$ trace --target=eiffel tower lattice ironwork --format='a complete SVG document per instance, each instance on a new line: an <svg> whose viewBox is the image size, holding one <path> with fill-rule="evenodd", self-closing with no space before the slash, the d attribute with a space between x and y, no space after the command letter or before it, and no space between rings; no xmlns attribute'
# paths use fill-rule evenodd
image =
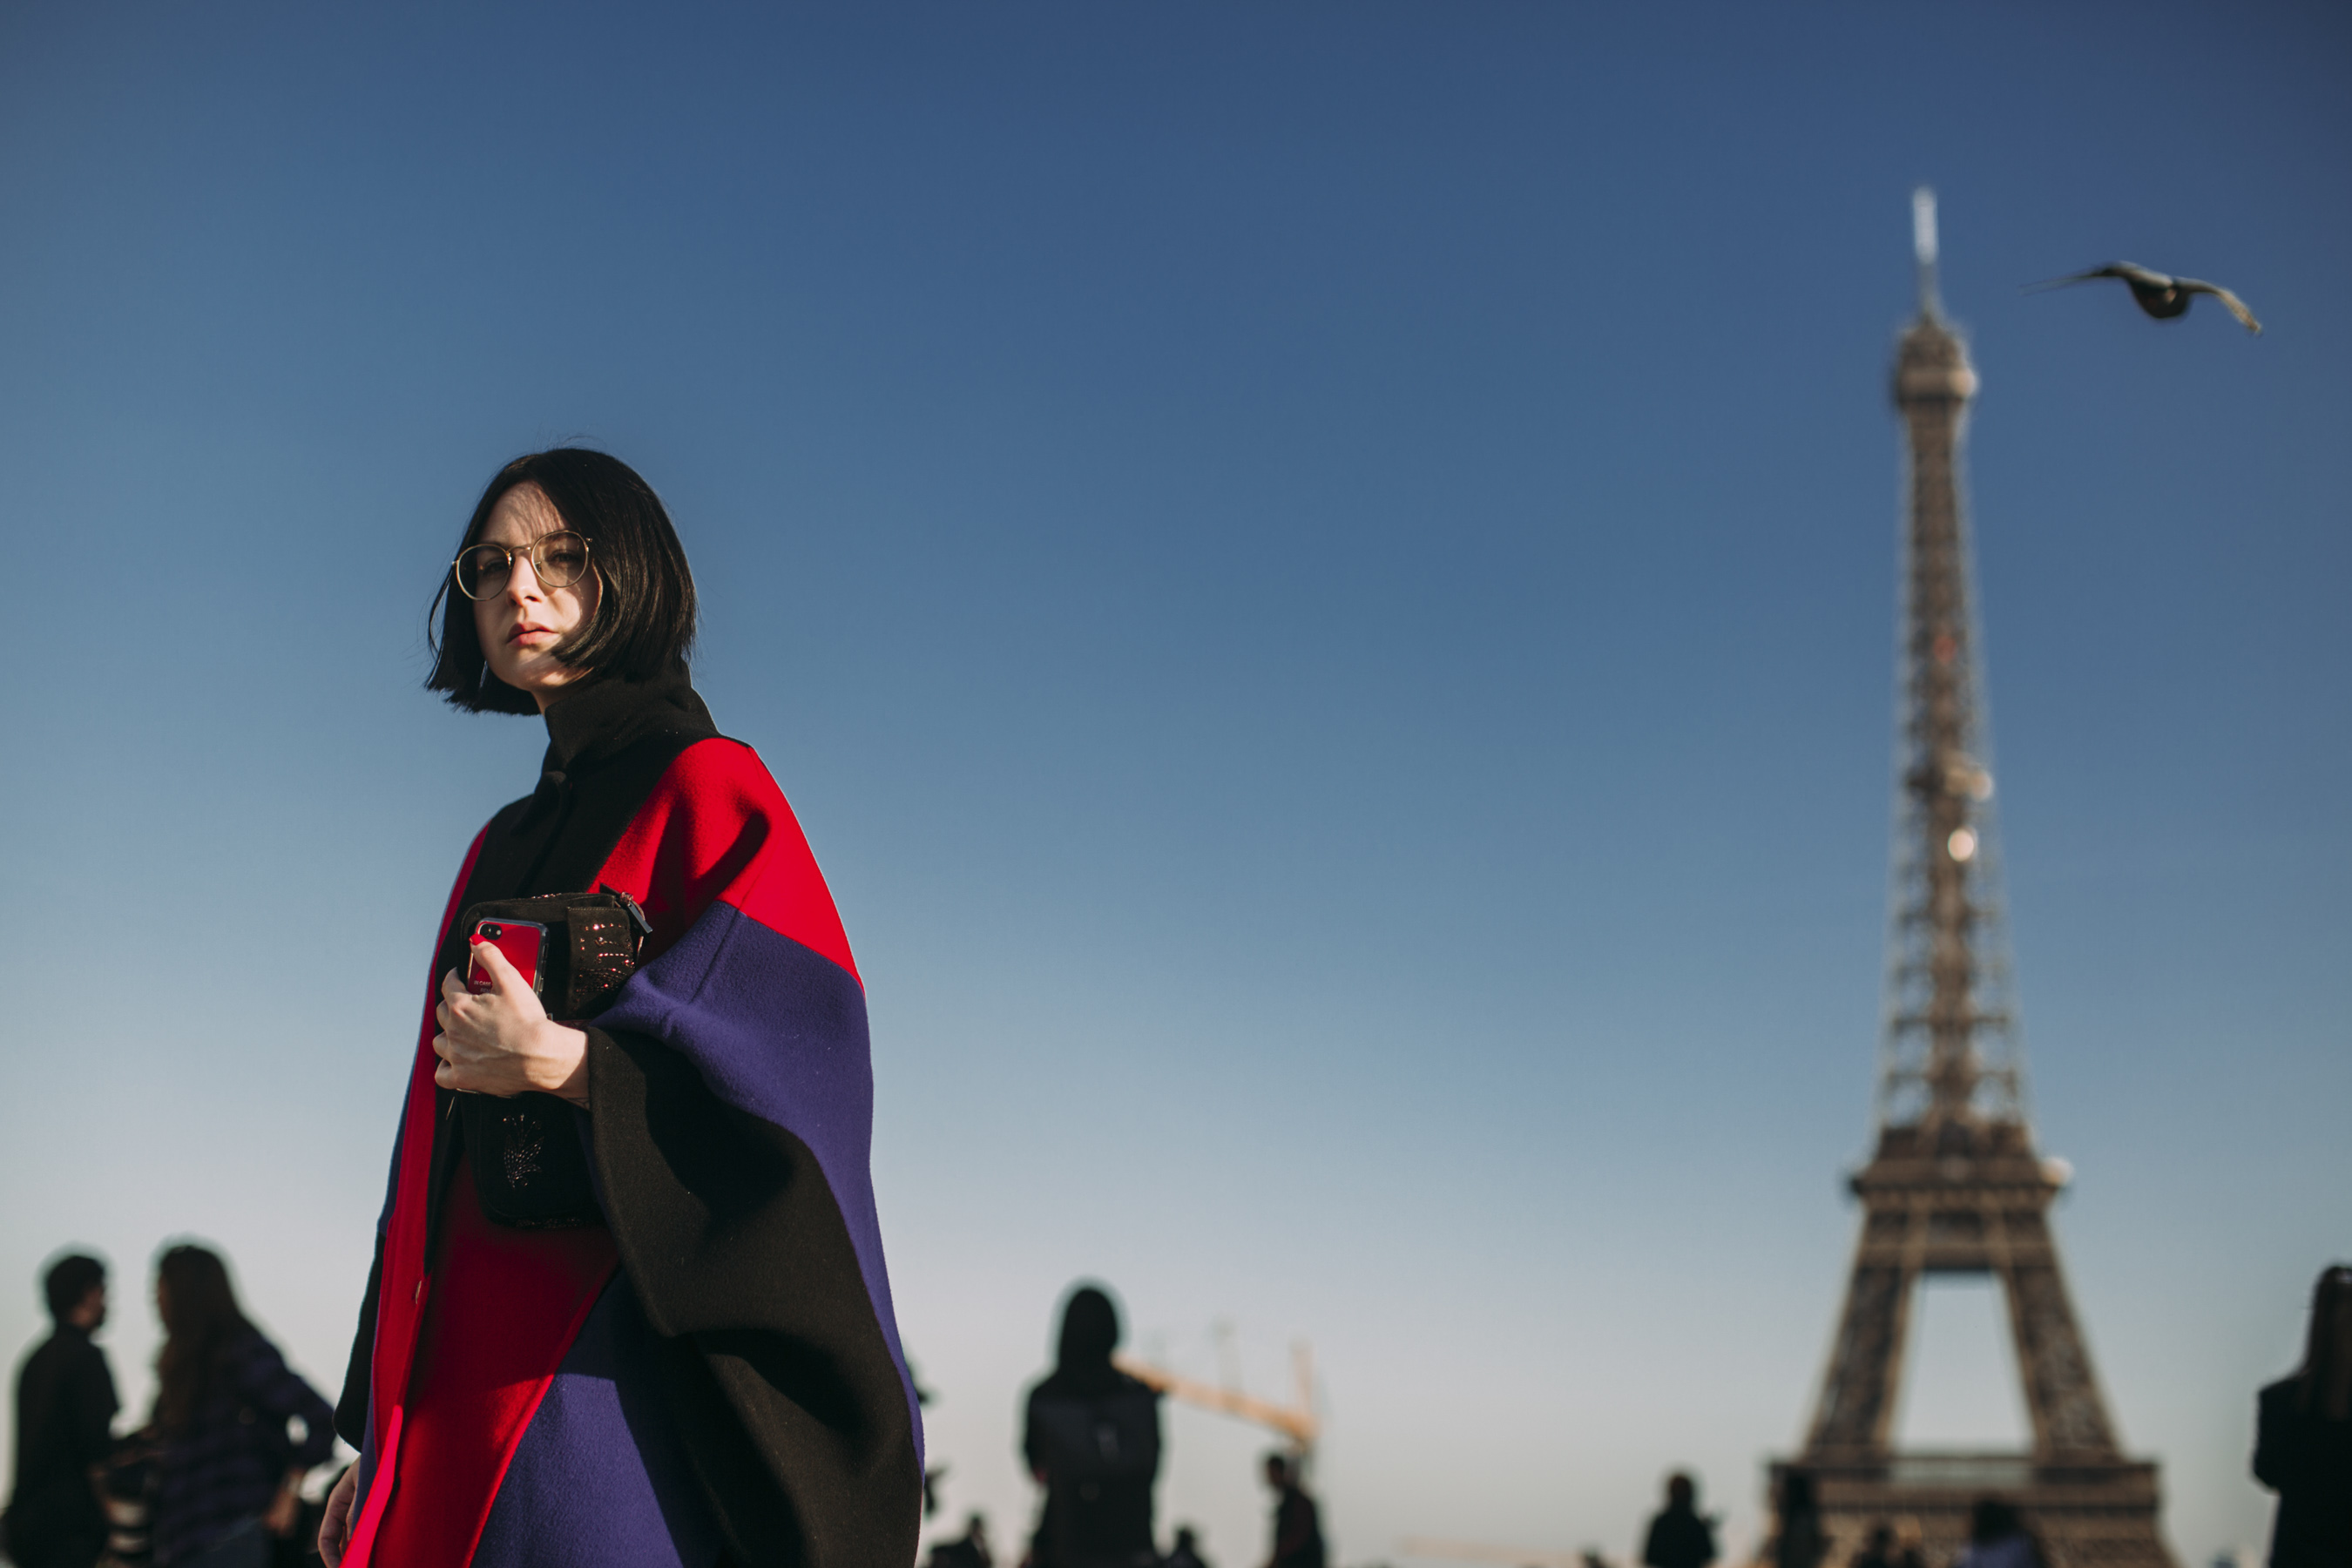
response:
<svg viewBox="0 0 2352 1568"><path fill-rule="evenodd" d="M2040 1157L2026 1117L2000 896L1989 732L1958 459L1966 407L1979 384L1963 343L1944 320L1937 299L1934 198L1923 189L1915 199L1921 312L1899 342L1893 395L1906 429L1909 463L1901 665L1903 703L1885 1027L1875 1152L1852 1184L1864 1211L1841 1319L1803 1452L1773 1470L1810 1476L1830 1542L1829 1568L1847 1563L1871 1528L1908 1516L1920 1521L1930 1563L1947 1561L1966 1541L1969 1510L1979 1497L1999 1496L2024 1511L2053 1568L2175 1568L2158 1529L2158 1466L2124 1457L2064 1283L2047 1214L2067 1178L2063 1163ZM1989 1274L2002 1285L2032 1439L2027 1454L1912 1453L1895 1449L1895 1421L1912 1304L1926 1274Z"/></svg>

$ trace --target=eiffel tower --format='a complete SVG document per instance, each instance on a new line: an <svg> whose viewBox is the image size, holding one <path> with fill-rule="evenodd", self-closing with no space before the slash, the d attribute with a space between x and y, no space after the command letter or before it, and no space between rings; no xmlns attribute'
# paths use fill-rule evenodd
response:
<svg viewBox="0 0 2352 1568"><path fill-rule="evenodd" d="M1903 719L1877 1149L1851 1184L1864 1210L1843 1307L1807 1441L1796 1460L1773 1465L1775 1486L1791 1469L1811 1476L1830 1548L1822 1568L1843 1568L1872 1527L1907 1516L1920 1522L1930 1563L1946 1563L1966 1542L1970 1508L1981 1497L2000 1497L2022 1510L2053 1568L2177 1568L2158 1532L2158 1467L2124 1457L2064 1284L2048 1212L2069 1175L2063 1163L2041 1158L2025 1116L2001 904L1989 731L1958 463L1961 428L1978 378L1937 300L1934 197L1923 188L1914 198L1921 309L1898 344L1893 391L1908 438L1908 523L1904 568ZM1892 1439L1912 1302L1926 1274L1990 1275L2002 1285L2032 1439L2024 1454L1897 1452Z"/></svg>

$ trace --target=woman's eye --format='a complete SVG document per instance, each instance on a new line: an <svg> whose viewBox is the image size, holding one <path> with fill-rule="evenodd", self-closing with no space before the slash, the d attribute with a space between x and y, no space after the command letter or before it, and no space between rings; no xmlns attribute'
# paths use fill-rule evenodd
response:
<svg viewBox="0 0 2352 1568"><path fill-rule="evenodd" d="M577 580L584 570L586 556L585 549L575 542L549 546L541 553L544 563L541 572L551 585L564 585Z"/></svg>

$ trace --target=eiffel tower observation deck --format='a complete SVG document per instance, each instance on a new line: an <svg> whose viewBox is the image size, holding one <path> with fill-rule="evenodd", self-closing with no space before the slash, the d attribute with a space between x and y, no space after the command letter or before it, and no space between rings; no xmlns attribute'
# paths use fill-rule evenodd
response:
<svg viewBox="0 0 2352 1568"><path fill-rule="evenodd" d="M1852 1183L1864 1214L1837 1333L1802 1453L1773 1467L1775 1486L1791 1470L1810 1476L1830 1545L1823 1568L1843 1568L1874 1526L1916 1519L1931 1564L1947 1562L1967 1541L1971 1506L1980 1498L2000 1498L2021 1510L2053 1568L2175 1568L2158 1529L2158 1466L2125 1458L2066 1289L2048 1213L2068 1177L2063 1164L2041 1157L2026 1118L2000 889L1992 765L1958 458L1966 413L1979 379L1937 300L1934 197L1923 189L1914 198L1921 306L1897 348L1893 392L1908 439L1907 523L1903 570L1902 716L1886 1007L1875 1152ZM1989 1275L2001 1283L2032 1431L2029 1452L1911 1453L1894 1447L1894 1427L1912 1305L1927 1274Z"/></svg>

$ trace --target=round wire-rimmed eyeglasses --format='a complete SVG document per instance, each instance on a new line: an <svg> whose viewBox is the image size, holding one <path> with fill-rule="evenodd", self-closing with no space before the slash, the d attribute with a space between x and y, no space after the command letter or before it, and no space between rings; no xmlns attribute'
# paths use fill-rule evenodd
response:
<svg viewBox="0 0 2352 1568"><path fill-rule="evenodd" d="M518 553L528 559L535 578L543 588L559 589L574 585L588 570L592 542L572 531L561 530L541 536L521 552L488 542L468 547L451 565L452 579L460 593L473 601L502 592L507 586Z"/></svg>

